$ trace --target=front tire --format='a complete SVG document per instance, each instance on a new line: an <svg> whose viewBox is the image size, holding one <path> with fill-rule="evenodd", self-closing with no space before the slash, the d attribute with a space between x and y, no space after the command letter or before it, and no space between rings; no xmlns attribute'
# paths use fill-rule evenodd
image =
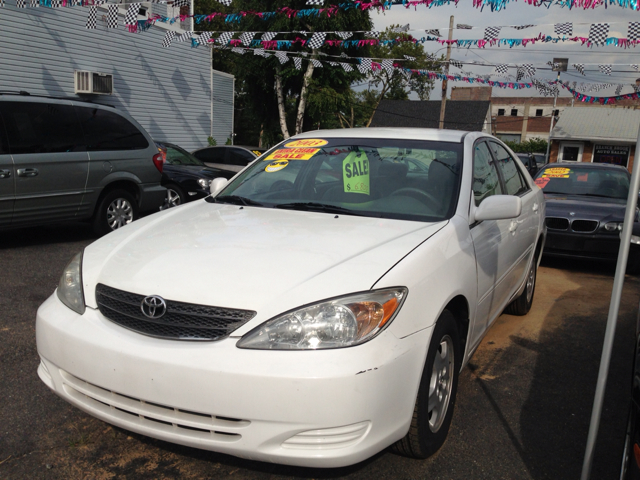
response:
<svg viewBox="0 0 640 480"><path fill-rule="evenodd" d="M462 355L457 324L452 313L445 310L438 320L431 339L414 409L413 415L409 431L406 436L394 445L394 450L403 455L414 458L425 459L437 452L446 440L452 419L457 389L459 371L461 367Z"/></svg>
<svg viewBox="0 0 640 480"><path fill-rule="evenodd" d="M162 209L171 208L182 204L186 202L187 200L186 196L183 190L179 186L171 184L167 186L167 192L164 204Z"/></svg>
<svg viewBox="0 0 640 480"><path fill-rule="evenodd" d="M505 313L517 316L524 316L530 311L532 304L535 291L535 287L537 276L537 259L534 257L527 275L525 287L524 291L505 308Z"/></svg>
<svg viewBox="0 0 640 480"><path fill-rule="evenodd" d="M124 226L129 224L138 218L138 206L133 195L126 191L117 189L107 193L100 201L94 215L93 222L93 228L96 234L102 236Z"/></svg>

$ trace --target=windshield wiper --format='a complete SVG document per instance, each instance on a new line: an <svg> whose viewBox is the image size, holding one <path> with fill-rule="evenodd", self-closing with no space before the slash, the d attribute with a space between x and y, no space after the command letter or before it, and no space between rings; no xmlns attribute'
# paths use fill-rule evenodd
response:
<svg viewBox="0 0 640 480"><path fill-rule="evenodd" d="M255 206L264 206L260 203L245 197L234 195L224 195L222 196L218 196L213 199L217 203L227 203L236 205Z"/></svg>
<svg viewBox="0 0 640 480"><path fill-rule="evenodd" d="M329 213L339 213L359 215L359 212L343 207L315 202L295 202L293 203L287 203L274 205L274 208L287 209L306 211L313 211Z"/></svg>

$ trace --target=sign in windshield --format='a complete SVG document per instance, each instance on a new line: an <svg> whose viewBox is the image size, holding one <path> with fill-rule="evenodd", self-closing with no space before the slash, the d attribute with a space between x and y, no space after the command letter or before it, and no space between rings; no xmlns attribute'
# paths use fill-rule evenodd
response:
<svg viewBox="0 0 640 480"><path fill-rule="evenodd" d="M572 165L568 167L556 166L543 169L534 182L547 194L579 195L605 197L620 199L627 199L629 187L629 174L622 170L616 170L609 168L591 168Z"/></svg>

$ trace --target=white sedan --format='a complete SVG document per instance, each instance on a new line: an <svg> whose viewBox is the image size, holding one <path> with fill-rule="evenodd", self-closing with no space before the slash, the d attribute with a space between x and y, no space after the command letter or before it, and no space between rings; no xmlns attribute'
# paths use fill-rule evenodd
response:
<svg viewBox="0 0 640 480"><path fill-rule="evenodd" d="M312 467L337 467L357 463L391 445L402 454L425 459L443 445L453 416L458 376L494 320L503 312L525 315L532 305L537 269L545 238L543 195L515 155L496 138L477 132L373 128L308 132L289 139L263 155L231 180L214 179L211 197L149 216L96 241L71 260L56 291L37 311L38 375L49 388L73 405L111 424L162 440L256 460Z"/></svg>

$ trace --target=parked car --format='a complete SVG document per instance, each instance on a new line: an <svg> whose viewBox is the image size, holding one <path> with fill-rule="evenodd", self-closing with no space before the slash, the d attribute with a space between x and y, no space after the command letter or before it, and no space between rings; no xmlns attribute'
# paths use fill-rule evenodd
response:
<svg viewBox="0 0 640 480"><path fill-rule="evenodd" d="M194 156L203 162L208 166L234 172L238 172L245 167L259 156L267 150L255 147L235 146L214 146L198 149L192 152Z"/></svg>
<svg viewBox="0 0 640 480"><path fill-rule="evenodd" d="M0 98L0 228L13 228L74 220L90 220L96 233L101 235L117 229L136 220L141 212L157 210L164 200L165 190L160 184L162 163L156 147L146 131L132 118L112 107L85 102L33 96L25 94L15 95L1 93Z"/></svg>
<svg viewBox="0 0 640 480"><path fill-rule="evenodd" d="M164 141L156 143L164 163L161 183L167 190L165 201L161 209L170 208L194 200L203 198L209 195L209 186L212 179L219 177L229 179L236 175L232 172L209 167L181 147Z"/></svg>
<svg viewBox="0 0 640 480"><path fill-rule="evenodd" d="M640 480L640 307L639 309L636 324L634 356L633 363L633 373L631 378L630 387L631 400L630 400L628 421L620 479L623 480Z"/></svg>
<svg viewBox="0 0 640 480"><path fill-rule="evenodd" d="M626 168L614 165L594 163L553 163L545 166L536 176L535 183L543 190L547 203L547 215L545 220L548 232L544 253L548 256L562 256L595 260L616 261L620 244L620 238L629 190L630 175ZM640 226L637 213L627 267L627 273L638 273L640 269Z"/></svg>
<svg viewBox="0 0 640 480"><path fill-rule="evenodd" d="M533 178L536 175L540 168L545 165L545 154L523 153L518 153L517 155L525 166L527 170Z"/></svg>
<svg viewBox="0 0 640 480"><path fill-rule="evenodd" d="M544 236L545 203L542 193L500 140L482 133L445 130L368 128L308 132L286 140L230 181L214 179L208 199L158 213L87 247L68 264L56 292L38 309L36 331L42 381L62 398L104 421L162 440L258 460L311 467L336 467L358 463L390 445L403 454L422 459L436 452L445 441L453 415L460 369L468 362L489 327L503 311L522 316L531 308ZM190 271L178 282L167 272ZM273 178L288 182L275 190ZM408 171L416 162L425 168Z"/></svg>

